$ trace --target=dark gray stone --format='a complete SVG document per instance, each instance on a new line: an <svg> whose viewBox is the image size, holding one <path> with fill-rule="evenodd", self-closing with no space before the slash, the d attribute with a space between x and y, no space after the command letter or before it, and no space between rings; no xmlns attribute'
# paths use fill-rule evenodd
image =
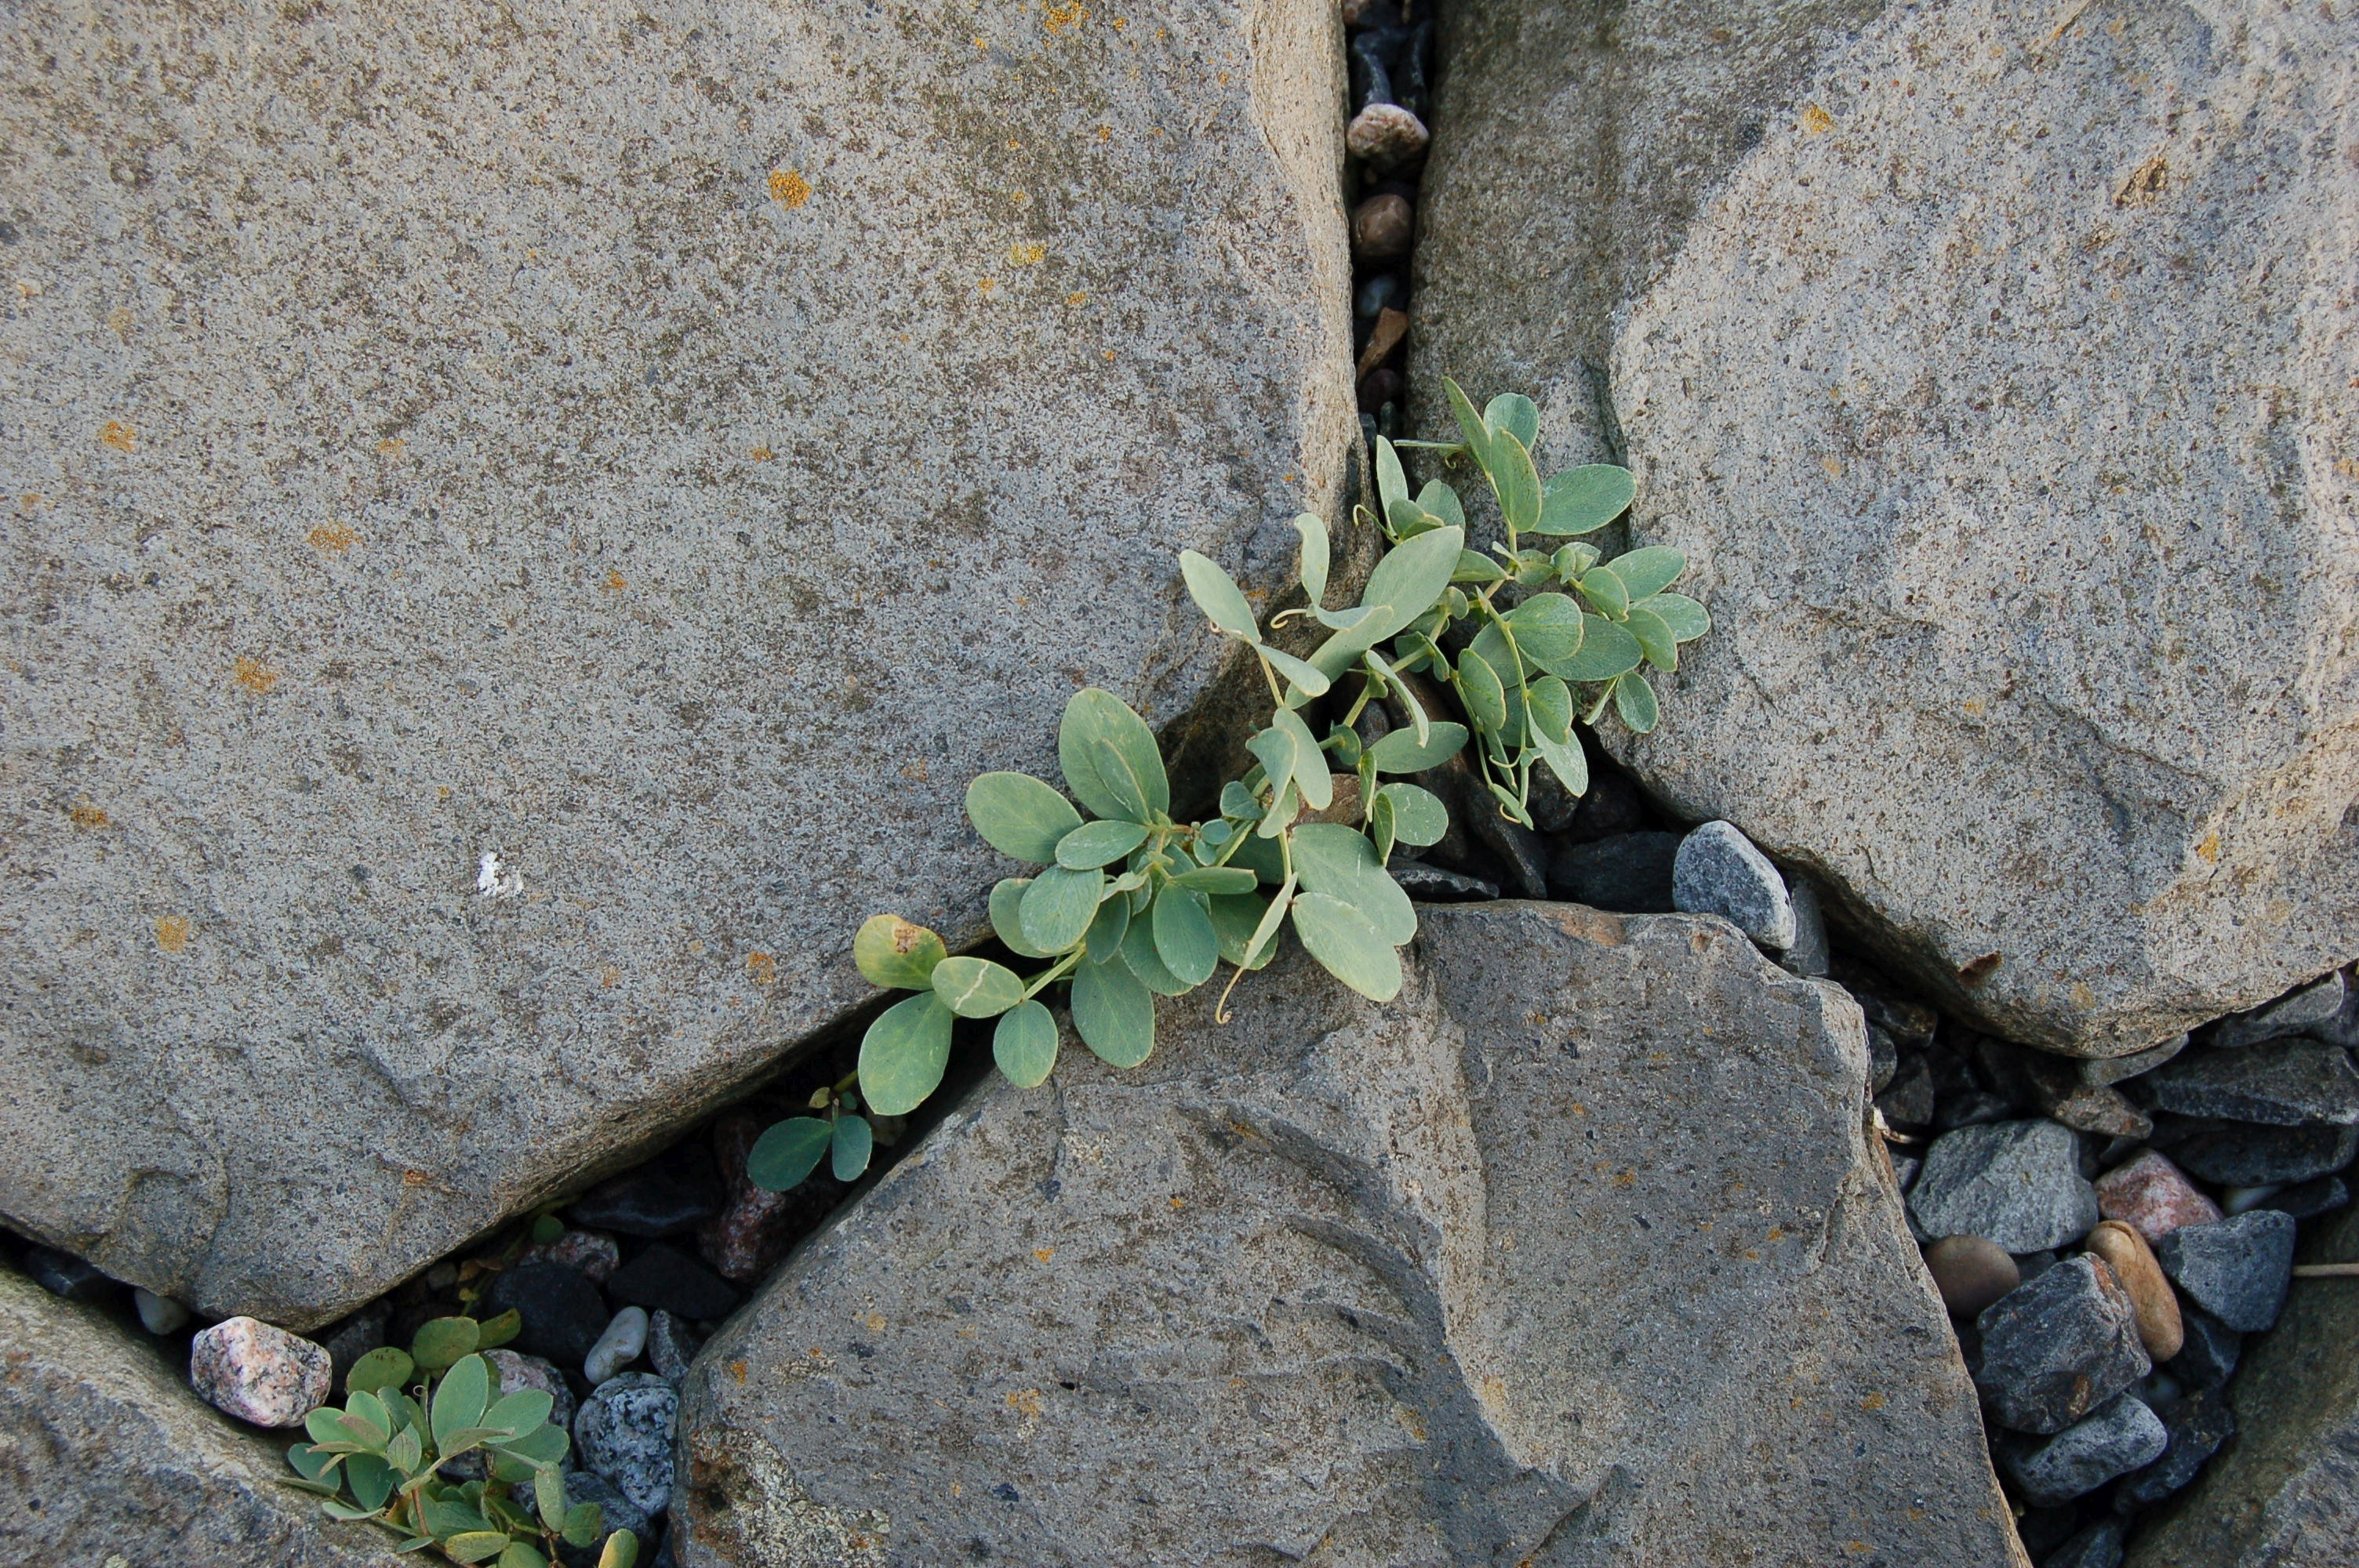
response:
<svg viewBox="0 0 2359 1568"><path fill-rule="evenodd" d="M1681 840L1679 835L1660 832L1635 832L1559 848L1549 864L1549 891L1558 897L1621 914L1670 913L1674 910L1673 869Z"/></svg>
<svg viewBox="0 0 2359 1568"><path fill-rule="evenodd" d="M1931 1143L1908 1200L1910 1211L1929 1233L1938 1237L1970 1235L1986 1238L2012 1254L2058 1247L2081 1239L2100 1219L2096 1192L2080 1171L2078 1142L2071 1130L2047 1120L2019 1120L1963 1128L1944 1133Z"/></svg>
<svg viewBox="0 0 2359 1568"><path fill-rule="evenodd" d="M2190 1054L2138 1080L2140 1096L2158 1109L2179 1114L2268 1125L2350 1124L2359 1121L2359 1073L2344 1048L2296 1037L2231 1050Z"/></svg>
<svg viewBox="0 0 2359 1568"><path fill-rule="evenodd" d="M1732 822L1713 821L1699 826L1681 841L1673 867L1674 906L1684 913L1715 914L1729 920L1758 945L1783 952L1796 941L1796 919L1790 896L1781 872Z"/></svg>
<svg viewBox="0 0 2359 1568"><path fill-rule="evenodd" d="M650 1373L625 1372L597 1386L583 1402L573 1422L576 1449L582 1467L606 1479L636 1508L647 1516L662 1513L672 1501L675 1441L680 1394L670 1383Z"/></svg>
<svg viewBox="0 0 2359 1568"><path fill-rule="evenodd" d="M2170 1370L2187 1390L2223 1386L2233 1374L2240 1360L2243 1336L2200 1308L2182 1302L2181 1312L2184 1337L2181 1351L2168 1363Z"/></svg>
<svg viewBox="0 0 2359 1568"><path fill-rule="evenodd" d="M598 1289L578 1271L555 1263L535 1262L514 1266L499 1273L484 1293L481 1311L485 1318L516 1309L522 1323L512 1346L521 1353L546 1357L562 1367L578 1368L605 1329L612 1314Z"/></svg>
<svg viewBox="0 0 2359 1568"><path fill-rule="evenodd" d="M2333 1026L2347 1000L2345 978L2338 971L2264 1007L2223 1020L2213 1030L2209 1043L2217 1048L2234 1048Z"/></svg>
<svg viewBox="0 0 2359 1568"><path fill-rule="evenodd" d="M1875 1096L1875 1104L1888 1124L1898 1130L1914 1132L1930 1127L1935 1112L1936 1099L1933 1081L1926 1057L1920 1050L1900 1053L1890 1083Z"/></svg>
<svg viewBox="0 0 2359 1568"><path fill-rule="evenodd" d="M2238 1333L2263 1332L2275 1325L2290 1283L2296 1229L2294 1218L2279 1210L2259 1208L2210 1224L2184 1226L2171 1231L2154 1249L2165 1272L2194 1303Z"/></svg>
<svg viewBox="0 0 2359 1568"><path fill-rule="evenodd" d="M569 1505L595 1502L602 1509L602 1527L604 1530L629 1530L644 1543L650 1534L653 1522L649 1511L640 1507L629 1494L592 1469L577 1469L565 1473L564 1479ZM532 1502L530 1484L516 1487L517 1500L529 1506Z"/></svg>
<svg viewBox="0 0 2359 1568"><path fill-rule="evenodd" d="M1934 1010L1873 986L1864 985L1851 988L1868 1022L1890 1033L1897 1044L1919 1046L1930 1046L1937 1036L1940 1020Z"/></svg>
<svg viewBox="0 0 2359 1568"><path fill-rule="evenodd" d="M2271 1196L2264 1206L2288 1214L2298 1220L2312 1218L2345 1206L2350 1201L2348 1187L2341 1177L2329 1176L2286 1186Z"/></svg>
<svg viewBox="0 0 2359 1568"><path fill-rule="evenodd" d="M1732 1519L1758 1561L1827 1563L1871 1535L1894 1563L2009 1563L2013 1551L1964 1375L1860 1117L1867 1063L1859 1016L1835 988L1786 975L1723 922L1512 903L1423 908L1401 999L1380 1009L1342 989L1289 947L1212 1022L1212 988L1169 1004L1147 1063L1119 1074L1076 1050L1038 1092L988 1082L794 1258L698 1358L686 1383L676 1525L686 1567L847 1562L1232 1565L1309 1560L1416 1568L1542 1561L1568 1568L1725 1562Z"/></svg>
<svg viewBox="0 0 2359 1568"><path fill-rule="evenodd" d="M2118 1568L2123 1562L2125 1522L2119 1519L2102 1519L2078 1531L2040 1562L2040 1568Z"/></svg>
<svg viewBox="0 0 2359 1568"><path fill-rule="evenodd" d="M1473 876L1418 861L1395 859L1387 869L1412 900L1429 903L1457 903L1496 900L1500 891L1495 884Z"/></svg>
<svg viewBox="0 0 2359 1568"><path fill-rule="evenodd" d="M1591 762L1591 784L1568 827L1554 836L1559 847L1618 837L1644 829L1648 815L1645 800L1636 785L1625 775L1593 758Z"/></svg>
<svg viewBox="0 0 2359 1568"><path fill-rule="evenodd" d="M2025 1500L2035 1506L2051 1506L2081 1497L2117 1476L2153 1462L2166 1448L2169 1435L2161 1420L2136 1398L2123 1393L2082 1420L2042 1441L2009 1434L1997 1446L2002 1468L2019 1488Z"/></svg>
<svg viewBox="0 0 2359 1568"><path fill-rule="evenodd" d="M2022 1433L2047 1433L2061 1431L2147 1375L2152 1365L2136 1331L2134 1311L2126 1292L2101 1261L2083 1253L2057 1263L1988 1308L1977 1319L1983 1357L1976 1383L1998 1423Z"/></svg>
<svg viewBox="0 0 2359 1568"><path fill-rule="evenodd" d="M2224 1185L2240 1186L2298 1183L2344 1170L2359 1154L2359 1126L2279 1127L2243 1125L2209 1119L2189 1119L2158 1115L2152 1142L2190 1174Z"/></svg>
<svg viewBox="0 0 2359 1568"><path fill-rule="evenodd" d="M344 1377L362 1356L388 1343L387 1332L391 1314L391 1303L380 1299L349 1316L318 1339L331 1353L336 1390L342 1390Z"/></svg>
<svg viewBox="0 0 2359 1568"><path fill-rule="evenodd" d="M1938 1100L1932 1126L1943 1133L1964 1128L1984 1127L2006 1120L2017 1114L2020 1108L2007 1097L1996 1092L1977 1088L1962 1095L1943 1097Z"/></svg>
<svg viewBox="0 0 2359 1568"><path fill-rule="evenodd" d="M38 1244L25 1248L22 1261L25 1272L50 1293L67 1301L82 1303L98 1303L117 1295L121 1289L120 1284L79 1257Z"/></svg>
<svg viewBox="0 0 2359 1568"><path fill-rule="evenodd" d="M652 1162L599 1185L568 1206L573 1226L647 1238L690 1235L701 1221L720 1213L723 1206L723 1188L701 1149L681 1145Z"/></svg>
<svg viewBox="0 0 2359 1568"><path fill-rule="evenodd" d="M2110 1086L2138 1077L2176 1058L2188 1045L2190 1036L2181 1033L2148 1049L2124 1056L2109 1058L2089 1058L2080 1061L2080 1071L2084 1082L2096 1087Z"/></svg>
<svg viewBox="0 0 2359 1568"><path fill-rule="evenodd" d="M606 1283L606 1292L613 1301L664 1310L691 1321L716 1320L734 1310L740 1299L737 1291L694 1259L660 1242L651 1244L621 1266Z"/></svg>
<svg viewBox="0 0 2359 1568"><path fill-rule="evenodd" d="M652 1316L647 1343L647 1356L656 1374L678 1388L701 1346L702 1338L685 1322L669 1312L658 1311Z"/></svg>
<svg viewBox="0 0 2359 1568"><path fill-rule="evenodd" d="M2161 1457L2125 1480L2113 1496L2115 1510L2126 1513L2147 1508L2190 1485L2210 1459L2235 1431L2234 1417L2225 1394L2217 1387L2198 1389L2183 1396L2163 1417L2169 1442Z"/></svg>
<svg viewBox="0 0 2359 1568"><path fill-rule="evenodd" d="M1888 1087L1898 1067L1899 1060L1897 1050L1889 1033L1871 1022L1867 1030L1871 1065L1870 1091L1880 1095Z"/></svg>
<svg viewBox="0 0 2359 1568"><path fill-rule="evenodd" d="M1788 892L1796 925L1793 944L1779 957L1780 965L1795 974L1814 978L1824 978L1831 969L1831 955L1821 898L1816 885L1804 877L1790 880Z"/></svg>

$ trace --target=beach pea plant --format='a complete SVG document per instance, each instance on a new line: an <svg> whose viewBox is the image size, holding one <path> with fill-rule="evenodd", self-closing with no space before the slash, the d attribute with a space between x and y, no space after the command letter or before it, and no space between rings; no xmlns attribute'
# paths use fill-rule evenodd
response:
<svg viewBox="0 0 2359 1568"><path fill-rule="evenodd" d="M1631 474L1615 465L1586 464L1541 481L1531 456L1538 412L1528 397L1502 395L1478 413L1454 383L1444 382L1462 438L1456 442L1375 442L1379 515L1358 512L1387 542L1355 605L1329 608L1330 536L1318 515L1298 517L1302 604L1272 619L1312 621L1326 633L1306 657L1272 646L1246 595L1213 560L1190 550L1179 557L1185 587L1215 632L1250 652L1271 697L1268 722L1245 742L1255 765L1223 788L1213 818L1179 821L1156 737L1142 719L1110 691L1085 688L1067 703L1057 741L1063 789L1021 773L984 773L968 786L965 809L984 841L1030 871L996 883L988 914L1000 943L1029 973L986 957L951 955L938 933L886 913L858 929L853 955L866 979L904 995L866 1029L854 1073L763 1134L748 1160L752 1181L777 1191L796 1187L825 1161L846 1182L866 1170L875 1141L870 1117L905 1117L944 1079L956 1019L991 1020L997 1070L1020 1087L1044 1083L1061 1051L1057 994L1082 1044L1113 1067L1136 1067L1154 1050L1158 1004L1232 971L1215 1018L1243 975L1268 964L1286 929L1339 981L1379 1003L1393 1000L1404 981L1398 953L1418 929L1414 906L1386 869L1397 848L1434 845L1450 827L1444 801L1414 780L1462 754L1495 809L1527 827L1534 770L1548 768L1576 798L1590 782L1576 724L1595 724L1609 707L1634 731L1655 729L1659 706L1644 669L1676 670L1680 648L1710 630L1703 605L1669 589L1687 565L1679 550L1647 546L1608 559L1584 539L1623 515L1636 494ZM1458 492L1439 477L1410 493L1401 448L1420 447L1483 475L1498 504L1500 539L1474 550ZM1358 721L1382 697L1397 725L1364 744ZM1429 712L1411 676L1434 682L1456 713Z"/></svg>
<svg viewBox="0 0 2359 1568"><path fill-rule="evenodd" d="M501 1394L498 1378L482 1351L505 1344L520 1330L519 1314L510 1311L484 1322L463 1316L432 1319L419 1327L408 1351L386 1346L362 1355L346 1375L346 1403L315 1409L306 1420L308 1440L288 1451L296 1476L288 1484L323 1496L322 1510L337 1519L375 1521L399 1533L398 1553L434 1548L451 1562L502 1568L549 1568L563 1545L582 1551L600 1546L596 1568L634 1568L639 1542L629 1530L604 1530L598 1504L568 1502L561 1476L570 1436L549 1422L553 1397L537 1389Z"/></svg>

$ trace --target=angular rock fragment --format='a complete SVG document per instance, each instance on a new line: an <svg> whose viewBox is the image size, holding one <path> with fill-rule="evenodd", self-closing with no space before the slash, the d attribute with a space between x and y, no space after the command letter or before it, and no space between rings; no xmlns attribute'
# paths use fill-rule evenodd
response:
<svg viewBox="0 0 2359 1568"><path fill-rule="evenodd" d="M1714 820L1694 829L1681 842L1674 862L1673 887L1675 907L1685 913L1718 914L1730 920L1756 943L1780 952L1792 946L1796 929L1790 894L1779 871L1731 823Z"/></svg>
<svg viewBox="0 0 2359 1568"><path fill-rule="evenodd" d="M2266 1331L2275 1324L2290 1283L2297 1223L2284 1212L2263 1207L2209 1225L2181 1227L2167 1236L2156 1249L2160 1267L2190 1299L2229 1328L2244 1334Z"/></svg>
<svg viewBox="0 0 2359 1568"><path fill-rule="evenodd" d="M1998 1444L2002 1465L2020 1489L2026 1501L2037 1507L2051 1506L2080 1497L2117 1476L2154 1461L2169 1444L2165 1425L2147 1405L2124 1393L2086 1418L2043 1441L2027 1441L2011 1434Z"/></svg>
<svg viewBox="0 0 2359 1568"><path fill-rule="evenodd" d="M1859 1016L1834 988L1786 976L1723 923L1514 903L1426 907L1400 1000L1373 1008L1290 953L1242 985L1221 1028L1203 993L1173 1005L1145 1066L1117 1074L1074 1052L1040 1091L984 1087L795 1259L700 1357L686 1383L676 1522L683 1565L934 1562L1245 1563L1321 1557L1428 1568L1474 1562L1709 1563L1723 1520L1745 1519L1750 1551L1788 1562L1835 1561L1863 1540L1894 1562L2017 1563L1962 1366L1859 1115L1867 1065Z"/></svg>
<svg viewBox="0 0 2359 1568"><path fill-rule="evenodd" d="M2114 1507L2126 1513L2147 1508L2190 1484L2204 1465L2235 1431L2234 1417L2224 1394L2217 1388L2201 1388L2188 1393L2163 1418L2169 1444L2160 1457L2124 1481L2114 1493Z"/></svg>
<svg viewBox="0 0 2359 1568"><path fill-rule="evenodd" d="M673 1498L674 1445L679 1400L679 1391L663 1379L647 1373L625 1372L598 1385L582 1404L573 1429L578 1454L583 1467L610 1482L641 1512L651 1515L665 1511ZM758 1506L760 1498L746 1498L747 1502Z"/></svg>
<svg viewBox="0 0 2359 1568"><path fill-rule="evenodd" d="M2050 1433L2062 1430L2148 1373L2152 1363L2138 1336L2133 1303L2104 1263L2082 1254L2058 1263L1985 1310L1977 1320L1983 1352L1976 1382L1999 1423L2019 1432Z"/></svg>
<svg viewBox="0 0 2359 1568"><path fill-rule="evenodd" d="M392 1553L393 1538L368 1525L332 1521L320 1515L315 1498L286 1486L285 1437L257 1433L207 1408L150 1345L128 1336L97 1310L60 1301L12 1271L0 1272L0 1557L27 1568L99 1568L112 1558L136 1564L269 1564L273 1568L392 1568L416 1561Z"/></svg>
<svg viewBox="0 0 2359 1568"><path fill-rule="evenodd" d="M2339 970L2267 1006L2223 1020L2213 1030L2210 1043L2216 1047L2232 1048L2314 1031L2332 1025L2343 1010L2348 997L2345 978Z"/></svg>
<svg viewBox="0 0 2359 1568"><path fill-rule="evenodd" d="M2252 9L2200 0L2147 26L2032 0L1962 0L1936 5L1720 6L1632 0L1601 27L1590 10L1516 0L1468 0L1450 15L1425 192L1414 410L1420 435L1457 438L1438 377L1533 394L1542 472L1593 460L1626 461L1639 480L1630 542L1681 548L1715 626L1661 682L1663 722L1644 738L1606 726L1605 743L1679 815L1732 820L1774 858L1808 866L1883 956L1997 1034L2086 1056L2122 1054L2280 995L2359 953L2359 836L2343 820L2359 763L2359 589L2350 572L2351 478L2323 456L2359 449L2359 387L2351 386L2347 214L2359 205L2359 168L2347 157L2351 25L2339 5Z"/></svg>
<svg viewBox="0 0 2359 1568"><path fill-rule="evenodd" d="M1007 5L958 18L928 7L534 0L495 8L27 3L0 11L0 148L8 312L0 317L0 631L8 860L0 947L12 1092L0 1106L0 1211L10 1224L201 1312L315 1326L698 1114L869 994L848 951L859 921L888 904L967 941L1006 863L975 838L959 806L969 777L997 767L1052 773L1057 717L1075 685L1114 688L1186 751L1211 731L1232 652L1185 602L1173 552L1203 549L1258 593L1291 582L1302 509L1336 527L1339 577L1364 568L1366 535L1344 528L1355 442L1334 12L1323 0L1177 1L1124 30L1104 8Z"/></svg>
<svg viewBox="0 0 2359 1568"><path fill-rule="evenodd" d="M2243 1186L2301 1182L2342 1171L2359 1156L2359 1125L2256 1126L2222 1120L2166 1116L2158 1118L2153 1140L2180 1165L2196 1176L2225 1185Z"/></svg>
<svg viewBox="0 0 2359 1568"><path fill-rule="evenodd" d="M2194 1186L2169 1158L2149 1149L2099 1177L2094 1184L2101 1214L2106 1219L2126 1223L2152 1244L2182 1225L2212 1223L2222 1217L2218 1205Z"/></svg>
<svg viewBox="0 0 2359 1568"><path fill-rule="evenodd" d="M199 1394L221 1411L262 1427L299 1427L307 1415L325 1401L332 1389L332 1357L324 1346L254 1318L240 1316L213 1325L194 1336L190 1355L190 1380Z"/></svg>
<svg viewBox="0 0 2359 1568"><path fill-rule="evenodd" d="M2156 1108L2178 1114L2267 1125L2349 1124L2359 1122L2359 1072L2343 1048L2298 1038L2182 1057L2139 1080L2139 1094Z"/></svg>
<svg viewBox="0 0 2359 1568"><path fill-rule="evenodd" d="M2078 1145L2071 1130L2040 1119L1995 1123L1950 1130L1933 1141L1908 1200L1911 1214L1933 1236L1970 1235L1984 1237L2009 1252L2026 1252L2079 1241L2100 1219L2097 1197L2078 1166Z"/></svg>

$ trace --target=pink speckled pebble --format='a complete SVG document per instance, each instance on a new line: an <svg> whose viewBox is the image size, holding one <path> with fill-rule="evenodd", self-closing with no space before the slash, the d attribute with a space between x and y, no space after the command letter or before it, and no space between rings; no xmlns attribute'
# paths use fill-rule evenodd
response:
<svg viewBox="0 0 2359 1568"><path fill-rule="evenodd" d="M192 1343L190 1377L199 1394L225 1413L265 1427L295 1427L326 1400L332 1390L332 1362L327 1348L250 1316L230 1318L199 1333Z"/></svg>
<svg viewBox="0 0 2359 1568"><path fill-rule="evenodd" d="M2095 1184L2101 1215L2108 1220L2118 1220L2136 1229L2151 1245L2182 1226L2213 1223L2223 1217L2219 1207L2193 1185L2182 1172L2162 1154L2149 1150L2099 1178Z"/></svg>

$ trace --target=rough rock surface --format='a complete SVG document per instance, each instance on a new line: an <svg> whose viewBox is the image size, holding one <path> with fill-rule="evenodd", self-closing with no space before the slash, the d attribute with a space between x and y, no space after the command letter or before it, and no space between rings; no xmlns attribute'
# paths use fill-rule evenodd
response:
<svg viewBox="0 0 2359 1568"><path fill-rule="evenodd" d="M1386 1009L1361 1002L1293 953L1239 989L1229 1025L1213 1028L1206 993L1169 1009L1148 1064L1117 1075L1075 1050L1042 1091L986 1086L788 1266L699 1357L685 1388L675 1537L683 1564L1182 1563L1207 1568L1276 1562L1823 1563L1860 1549L1893 1562L2018 1563L1963 1368L1860 1115L1867 1065L1860 1014L1832 988L1783 975L1723 922L1511 903L1423 909L1406 992Z"/></svg>
<svg viewBox="0 0 2359 1568"><path fill-rule="evenodd" d="M259 1435L205 1406L165 1357L93 1309L59 1301L14 1271L0 1268L0 1559L17 1568L96 1568L113 1559L136 1564L266 1563L294 1568L396 1568L392 1538L368 1525L336 1523L319 1515L315 1498L283 1485L285 1440Z"/></svg>
<svg viewBox="0 0 2359 1568"><path fill-rule="evenodd" d="M211 7L29 0L1 14L0 600L0 832L9 844L0 927L0 1213L123 1278L213 1314L321 1324L493 1222L678 1126L858 996L850 935L876 908L975 932L999 865L962 823L961 792L978 770L1051 767L1056 717L1073 686L1104 684L1165 724L1212 691L1222 654L1179 588L1175 552L1199 546L1263 588L1291 571L1298 510L1341 515L1353 416L1334 15L1319 0L1178 0L1125 29L1099 7L723 1Z"/></svg>
<svg viewBox="0 0 2359 1568"><path fill-rule="evenodd" d="M1819 877L1855 925L1952 1005L2007 1037L2093 1057L2125 1053L2285 991L2359 953L2359 557L2350 550L2359 449L2359 302L2348 282L2359 168L2350 157L2359 26L2341 6L2253 7L2201 0L2122 16L2027 0L1691 6L1658 0L1593 8L1473 0L1451 7L1420 254L1418 418L1430 434L1451 427L1435 376L1538 398L1543 470L1623 452L1639 477L1635 538L1684 548L1717 625L1664 685L1661 727L1608 743L1685 816L1731 818L1767 851Z"/></svg>
<svg viewBox="0 0 2359 1568"><path fill-rule="evenodd" d="M2342 1568L2359 1560L2359 1291L2349 1279L2298 1279L2274 1331L2250 1341L2242 1367L2226 1390L2236 1433L2190 1487L2141 1531L2129 1554L2130 1568ZM2324 1223L2325 1234L2304 1248L2304 1262L2359 1261L2359 1210Z"/></svg>

